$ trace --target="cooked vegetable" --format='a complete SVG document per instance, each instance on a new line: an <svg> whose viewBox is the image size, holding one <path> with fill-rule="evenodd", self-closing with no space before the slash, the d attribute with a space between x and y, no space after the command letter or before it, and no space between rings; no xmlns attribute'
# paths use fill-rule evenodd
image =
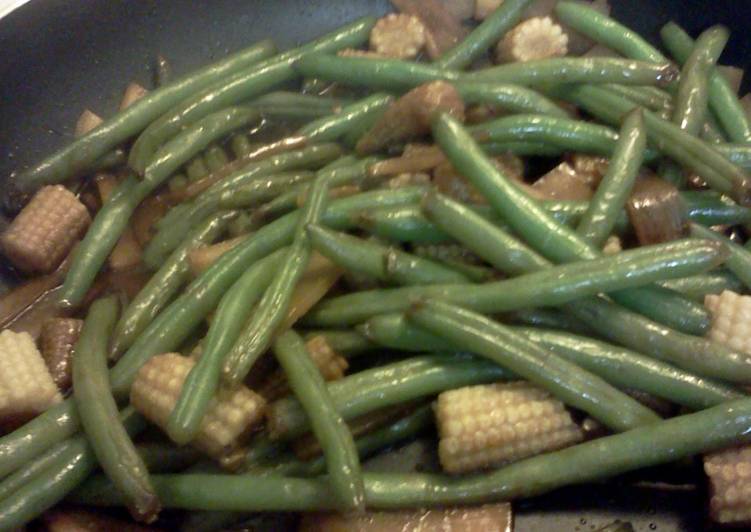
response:
<svg viewBox="0 0 751 532"><path fill-rule="evenodd" d="M751 347L748 343L749 336L746 330L747 318L751 303L751 297L725 290L719 295L708 295L705 299L705 304L712 314L712 328L709 333L709 337L713 340L736 350L747 354L751 353Z"/></svg>
<svg viewBox="0 0 751 532"><path fill-rule="evenodd" d="M101 124L103 120L100 116L88 109L85 109L78 118L74 128L74 136L80 137L86 134Z"/></svg>
<svg viewBox="0 0 751 532"><path fill-rule="evenodd" d="M471 386L443 392L439 395L436 405L436 418L440 439L438 450L442 468L450 474L467 473L498 466L532 456L576 444L583 440L584 434L562 403L536 387L522 381L510 383Z"/></svg>
<svg viewBox="0 0 751 532"><path fill-rule="evenodd" d="M747 472L751 458L751 448L743 446L712 452L704 457L704 469L709 480L710 488L710 514L713 520L724 525L740 525L747 524L751 517L749 510L748 476Z"/></svg>
<svg viewBox="0 0 751 532"><path fill-rule="evenodd" d="M53 380L60 391L64 393L70 388L72 381L72 364L73 348L79 336L84 321L71 318L51 318L43 323L40 341L40 351Z"/></svg>
<svg viewBox="0 0 751 532"><path fill-rule="evenodd" d="M18 268L28 273L47 273L53 271L62 261L86 229L90 222L90 217L86 208L73 194L60 185L45 187L38 191L29 203L0 236L0 247L8 259Z"/></svg>
<svg viewBox="0 0 751 532"><path fill-rule="evenodd" d="M139 100L145 97L149 91L139 84L135 82L131 82L126 87L119 105L119 110L122 111L126 109Z"/></svg>
<svg viewBox="0 0 751 532"><path fill-rule="evenodd" d="M686 207L676 187L668 182L656 177L646 177L637 181L634 185L631 196L625 205L640 245L648 245L680 239L686 237L689 232L689 222Z"/></svg>
<svg viewBox="0 0 751 532"><path fill-rule="evenodd" d="M247 431L262 420L265 406L264 399L244 386L237 386L220 391L211 403L197 433L191 443L197 448L211 456L218 459L237 448ZM152 357L139 369L130 392L130 401L134 408L150 421L160 427L166 427L169 416L176 403L186 377L195 363L192 359L175 353L168 353Z"/></svg>
<svg viewBox="0 0 751 532"><path fill-rule="evenodd" d="M464 36L466 32L460 22L453 17L445 3L440 0L392 0L392 4L401 12L414 16L420 20L425 27L424 32L425 47L431 59L437 59L443 53L457 45ZM371 34L371 46L374 39Z"/></svg>
<svg viewBox="0 0 751 532"><path fill-rule="evenodd" d="M39 414L61 400L61 396L44 362L31 337L26 333L16 333L9 330L0 331L0 379L2 379L2 394L0 394L0 422L9 425L25 421Z"/></svg>
<svg viewBox="0 0 751 532"><path fill-rule="evenodd" d="M382 56L400 59L411 59L417 56L421 49L425 46L427 30L418 17L404 14L390 14L378 20L371 31L370 38L370 47L373 51Z"/></svg>
<svg viewBox="0 0 751 532"><path fill-rule="evenodd" d="M568 52L568 37L564 32L560 25L554 23L552 19L548 16L531 18L522 22L509 31L499 43L496 52L496 58L498 62L520 62L565 56Z"/></svg>

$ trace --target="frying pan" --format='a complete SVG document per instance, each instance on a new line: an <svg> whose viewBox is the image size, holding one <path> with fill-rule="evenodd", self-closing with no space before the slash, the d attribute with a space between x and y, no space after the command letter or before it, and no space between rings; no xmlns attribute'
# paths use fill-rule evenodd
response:
<svg viewBox="0 0 751 532"><path fill-rule="evenodd" d="M104 117L111 116L128 81L136 81L148 87L152 85L154 60L158 53L167 58L178 75L263 38L273 38L280 47L291 47L365 14L383 14L391 8L386 0L220 0L202 1L180 0L33 0L0 20L0 188L11 172L39 160L72 139L72 129L81 111L87 107ZM623 482L571 488L517 505L515 531L557 530L587 532L619 519L632 522L637 530L680 531L705 530L702 487L690 485L658 490L648 485ZM725 24L734 32L722 62L751 69L751 3L739 0L611 0L615 17L656 42L658 28L672 18L694 35L713 22ZM675 471L661 471L651 476L675 475Z"/></svg>

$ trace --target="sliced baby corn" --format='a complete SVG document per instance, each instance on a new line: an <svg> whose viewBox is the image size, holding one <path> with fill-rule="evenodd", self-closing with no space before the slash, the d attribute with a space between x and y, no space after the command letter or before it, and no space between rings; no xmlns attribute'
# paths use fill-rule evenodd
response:
<svg viewBox="0 0 751 532"><path fill-rule="evenodd" d="M444 392L439 395L435 409L440 440L439 445L439 456L443 469L450 473L466 473L492 467L575 444L583 439L583 432L560 401L551 397L548 393L525 382L508 383L472 386Z"/></svg>
<svg viewBox="0 0 751 532"><path fill-rule="evenodd" d="M709 479L710 493L710 516L716 523L737 525L751 523L751 446L744 446L718 451L704 456L704 469Z"/></svg>
<svg viewBox="0 0 751 532"><path fill-rule="evenodd" d="M398 59L413 59L426 44L426 28L418 17L405 14L396 14L392 13L378 20L371 32L370 39L370 49L381 56Z"/></svg>
<svg viewBox="0 0 751 532"><path fill-rule="evenodd" d="M221 389L212 402L201 424L199 433L193 443L195 447L212 457L218 459L228 454L238 447L249 430L263 419L265 402L263 398L243 385L230 389ZM185 379L195 363L194 359L174 353L168 353L153 357L140 368L130 392L130 400L133 407L153 423L162 428L166 427L168 419L175 406Z"/></svg>
<svg viewBox="0 0 751 532"><path fill-rule="evenodd" d="M733 349L747 353L751 353L751 296L743 296L731 291L725 290L719 295L706 295L705 300L705 305L712 315L712 326L708 335L710 339L728 346Z"/></svg>
<svg viewBox="0 0 751 532"><path fill-rule="evenodd" d="M29 203L17 216L0 238L0 244L4 253L18 269L28 273L47 273L53 271L62 261L90 223L90 216L85 206L69 191L61 185L44 186L37 192Z"/></svg>
<svg viewBox="0 0 751 532"><path fill-rule="evenodd" d="M0 333L0 423L10 423L26 420L42 412L55 403L61 401L61 396L45 364L30 335L24 332L18 333L9 330L5 330Z"/></svg>
<svg viewBox="0 0 751 532"><path fill-rule="evenodd" d="M564 32L562 27L554 22L551 17L536 17L525 20L509 31L499 43L496 49L496 58L498 62L524 62L534 60L565 56L568 52L568 37Z"/></svg>
<svg viewBox="0 0 751 532"><path fill-rule="evenodd" d="M44 322L40 336L41 354L54 381L58 388L64 392L70 388L72 380L72 364L73 348L79 336L83 324L82 320L70 318L50 318Z"/></svg>

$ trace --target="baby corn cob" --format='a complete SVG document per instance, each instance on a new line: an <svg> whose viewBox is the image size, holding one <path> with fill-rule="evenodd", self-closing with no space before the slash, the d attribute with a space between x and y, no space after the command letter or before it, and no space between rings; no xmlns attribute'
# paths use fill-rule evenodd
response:
<svg viewBox="0 0 751 532"><path fill-rule="evenodd" d="M193 443L195 447L212 457L218 459L236 449L250 429L263 419L265 403L263 398L243 385L235 388L219 390L202 422L199 433ZM178 398L186 376L195 364L193 359L174 353L166 353L152 358L140 368L130 392L130 398L132 406L148 419L160 427L165 427Z"/></svg>
<svg viewBox="0 0 751 532"><path fill-rule="evenodd" d="M551 397L548 393L525 382L471 386L445 392L439 395L435 409L440 440L439 445L439 456L443 469L450 473L466 473L500 465L545 452L562 448L580 442L583 438L583 431L574 421L561 402Z"/></svg>
<svg viewBox="0 0 751 532"><path fill-rule="evenodd" d="M708 337L741 352L751 353L751 336L748 331L751 323L751 296L743 296L731 291L725 290L719 295L706 295L705 300L705 305L712 314L712 326Z"/></svg>
<svg viewBox="0 0 751 532"><path fill-rule="evenodd" d="M724 524L746 524L751 523L751 445L718 451L704 456L704 469L709 479L710 491L710 515L714 521Z"/></svg>
<svg viewBox="0 0 751 532"><path fill-rule="evenodd" d="M560 25L556 24L551 18L547 17L536 17L525 20L509 31L499 43L496 50L496 57L499 62L522 62L548 58L565 56L568 52L568 36Z"/></svg>
<svg viewBox="0 0 751 532"><path fill-rule="evenodd" d="M372 51L382 56L398 59L413 59L426 44L426 28L418 17L405 14L396 14L392 13L378 20L371 32L370 39L370 47Z"/></svg>
<svg viewBox="0 0 751 532"><path fill-rule="evenodd" d="M311 358L320 372L325 381L329 381L341 379L348 367L347 361L332 349L323 336L315 336L306 342L306 348ZM283 371L276 371L270 375L258 392L266 401L272 401L289 394L289 388Z"/></svg>
<svg viewBox="0 0 751 532"><path fill-rule="evenodd" d="M13 221L0 239L2 250L15 266L26 272L49 273L59 265L89 224L91 218L86 208L75 195L62 186L56 185L45 187L39 190L28 204Z"/></svg>
<svg viewBox="0 0 751 532"><path fill-rule="evenodd" d="M53 379L58 388L64 392L70 388L72 380L72 364L73 348L78 338L83 324L82 320L67 318L50 318L43 323L40 340L42 356Z"/></svg>
<svg viewBox="0 0 751 532"><path fill-rule="evenodd" d="M0 332L0 422L14 423L28 419L42 412L55 403L61 401L61 396L44 362L29 333L18 333L8 330Z"/></svg>

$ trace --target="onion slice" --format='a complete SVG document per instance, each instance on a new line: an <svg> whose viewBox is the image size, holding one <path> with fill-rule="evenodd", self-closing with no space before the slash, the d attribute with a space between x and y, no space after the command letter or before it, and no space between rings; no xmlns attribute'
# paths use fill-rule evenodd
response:
<svg viewBox="0 0 751 532"><path fill-rule="evenodd" d="M690 227L687 208L677 188L666 181L655 176L650 176L638 180L627 203L627 211L638 240L641 245L648 245L661 243L683 238L688 236Z"/></svg>
<svg viewBox="0 0 751 532"><path fill-rule="evenodd" d="M542 199L579 201L591 199L593 192L592 188L588 185L588 176L580 175L569 163L565 162L560 164L532 184L532 187Z"/></svg>

